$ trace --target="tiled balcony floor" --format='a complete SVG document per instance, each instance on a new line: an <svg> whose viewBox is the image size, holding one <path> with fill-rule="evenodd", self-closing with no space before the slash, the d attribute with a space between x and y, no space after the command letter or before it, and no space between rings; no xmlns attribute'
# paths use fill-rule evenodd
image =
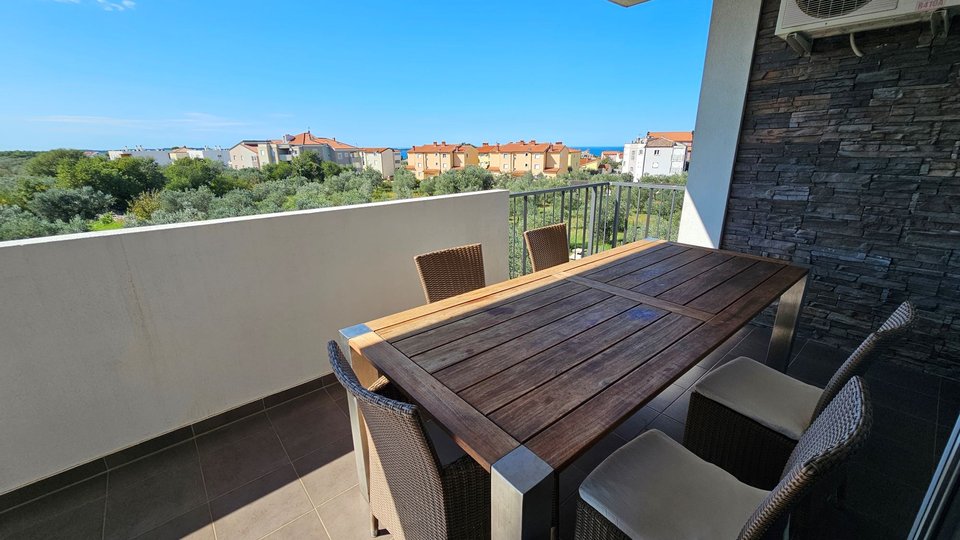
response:
<svg viewBox="0 0 960 540"><path fill-rule="evenodd" d="M42 498L0 514L0 538L72 539L187 538L197 539L286 538L369 539L367 508L358 491L344 392L335 386L318 390ZM868 378L875 409L874 434L849 467L847 496L843 510L828 502L818 509L820 538L903 538L908 530L960 406L960 383L881 363L874 366ZM764 357L769 329L747 327L605 439L561 476L561 534L567 538L573 524L576 488L589 470L625 441L652 427L680 440L691 386L710 369L740 355ZM818 343L800 341L789 372L796 377L822 386L846 355Z"/></svg>

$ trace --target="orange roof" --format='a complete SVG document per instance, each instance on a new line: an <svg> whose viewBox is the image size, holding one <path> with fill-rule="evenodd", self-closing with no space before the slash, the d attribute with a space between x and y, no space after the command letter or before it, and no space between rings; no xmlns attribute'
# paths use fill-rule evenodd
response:
<svg viewBox="0 0 960 540"><path fill-rule="evenodd" d="M435 169L428 169L424 170L425 175L426 174L439 174L440 172L439 170Z"/></svg>
<svg viewBox="0 0 960 540"><path fill-rule="evenodd" d="M408 154L413 153L444 153L463 152L467 148L474 148L472 145L465 143L455 145L453 144L448 144L444 141L439 144L435 143L428 145L414 146L408 150Z"/></svg>
<svg viewBox="0 0 960 540"><path fill-rule="evenodd" d="M515 177L520 177L525 175L528 171L515 171L510 174Z"/></svg>
<svg viewBox="0 0 960 540"><path fill-rule="evenodd" d="M522 140L518 142L512 142L505 145L498 145L498 151L504 153L527 153L534 152L538 153L549 152L560 152L566 147L562 142L550 143L539 143L535 140L527 141Z"/></svg>
<svg viewBox="0 0 960 540"><path fill-rule="evenodd" d="M498 167L490 167L486 170L493 172L500 172L500 168Z"/></svg>
<svg viewBox="0 0 960 540"><path fill-rule="evenodd" d="M693 131L670 131L666 132L647 132L647 138L662 138L677 142L688 144L692 144L694 136Z"/></svg>
<svg viewBox="0 0 960 540"><path fill-rule="evenodd" d="M405 167L405 169L413 171L414 169L415 171L415 167L411 165L409 165Z"/></svg>
<svg viewBox="0 0 960 540"><path fill-rule="evenodd" d="M300 146L309 145L326 145L336 150L357 150L357 148L351 145L333 139L313 136L309 131L297 135L288 141L286 141L287 144Z"/></svg>
<svg viewBox="0 0 960 540"><path fill-rule="evenodd" d="M543 170L546 173L555 173L559 172L559 168L547 168Z"/></svg>
<svg viewBox="0 0 960 540"><path fill-rule="evenodd" d="M385 147L376 147L374 148L364 148L360 149L364 152L371 153L382 153L388 151L386 150L391 150L391 148Z"/></svg>
<svg viewBox="0 0 960 540"><path fill-rule="evenodd" d="M170 153L188 153L189 149L186 147L179 147L171 150Z"/></svg>
<svg viewBox="0 0 960 540"><path fill-rule="evenodd" d="M623 153L619 151L604 151L600 153L602 154L600 155L620 155Z"/></svg>
<svg viewBox="0 0 960 540"><path fill-rule="evenodd" d="M499 143L494 145L490 145L489 143L483 143L478 149L478 153L484 154L487 153L495 153L499 152L500 148Z"/></svg>
<svg viewBox="0 0 960 540"><path fill-rule="evenodd" d="M657 137L649 137L646 144L647 147L657 148L661 148L672 147L676 144L683 144L678 141L674 141L669 139Z"/></svg>
<svg viewBox="0 0 960 540"><path fill-rule="evenodd" d="M580 159L580 165L584 165L589 164L589 163L599 161L595 158L589 158L585 157Z"/></svg>

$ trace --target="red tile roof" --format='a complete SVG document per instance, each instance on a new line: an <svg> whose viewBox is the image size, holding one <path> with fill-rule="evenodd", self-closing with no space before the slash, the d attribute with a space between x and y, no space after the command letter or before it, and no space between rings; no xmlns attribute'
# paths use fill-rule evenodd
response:
<svg viewBox="0 0 960 540"><path fill-rule="evenodd" d="M439 144L435 143L428 145L415 146L409 149L407 154L414 153L447 153L462 152L469 148L476 148L472 145L465 143L455 145L453 144L448 144L444 141Z"/></svg>
<svg viewBox="0 0 960 540"><path fill-rule="evenodd" d="M489 143L484 143L479 147L477 148L479 153L483 154L488 153L497 153L500 151L500 147L499 143L494 145L490 145Z"/></svg>
<svg viewBox="0 0 960 540"><path fill-rule="evenodd" d="M313 136L309 131L291 137L293 138L286 142L287 144L300 146L319 145L327 145L336 150L358 150L358 148L348 144L333 139Z"/></svg>
<svg viewBox="0 0 960 540"><path fill-rule="evenodd" d="M558 168L548 168L544 169L545 174L546 173L555 173L559 172L560 169Z"/></svg>
<svg viewBox="0 0 960 540"><path fill-rule="evenodd" d="M360 149L364 152L371 153L382 153L388 151L386 150L391 150L391 148L385 147L375 147L373 148L364 148Z"/></svg>
<svg viewBox="0 0 960 540"><path fill-rule="evenodd" d="M512 142L505 145L498 145L498 151L502 153L529 153L560 152L566 147L562 142L550 143L539 143L535 140L527 141L522 140L518 142Z"/></svg>
<svg viewBox="0 0 960 540"><path fill-rule="evenodd" d="M679 142L675 141L669 139L657 137L649 137L647 140L646 147L659 148L663 148L672 147Z"/></svg>
<svg viewBox="0 0 960 540"><path fill-rule="evenodd" d="M666 132L647 132L647 138L662 138L686 144L693 144L694 133L691 131L670 131Z"/></svg>

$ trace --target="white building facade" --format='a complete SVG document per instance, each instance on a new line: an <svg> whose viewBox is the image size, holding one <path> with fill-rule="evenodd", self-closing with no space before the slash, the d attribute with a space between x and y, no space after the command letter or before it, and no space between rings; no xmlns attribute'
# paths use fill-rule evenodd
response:
<svg viewBox="0 0 960 540"><path fill-rule="evenodd" d="M644 176L665 176L678 174L684 172L687 168L689 153L689 148L686 144L659 137L643 137L625 145L623 155L622 172L631 174L637 180Z"/></svg>

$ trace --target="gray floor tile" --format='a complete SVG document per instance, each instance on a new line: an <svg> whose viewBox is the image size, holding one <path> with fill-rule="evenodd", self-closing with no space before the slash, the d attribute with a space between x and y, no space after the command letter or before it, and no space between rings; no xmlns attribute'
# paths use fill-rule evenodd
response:
<svg viewBox="0 0 960 540"><path fill-rule="evenodd" d="M563 501L570 497L575 496L580 485L589 472L575 465L571 465L560 473L559 486L559 499Z"/></svg>
<svg viewBox="0 0 960 540"><path fill-rule="evenodd" d="M350 434L349 417L327 393L316 392L307 396L293 400L268 411L270 419L291 459L295 460L321 448L330 441Z"/></svg>
<svg viewBox="0 0 960 540"><path fill-rule="evenodd" d="M662 412L663 411L678 398L682 395L685 389L683 387L676 385L670 385L657 396L650 401L646 406L658 412Z"/></svg>
<svg viewBox="0 0 960 540"><path fill-rule="evenodd" d="M689 405L691 391L686 391L664 410L663 414L681 423L685 423Z"/></svg>
<svg viewBox="0 0 960 540"><path fill-rule="evenodd" d="M739 344L742 339L752 331L753 326L747 326L737 331L734 335L712 352L708 356L698 363L698 366L708 370L715 366L729 351Z"/></svg>
<svg viewBox="0 0 960 540"><path fill-rule="evenodd" d="M624 439L618 436L613 432L599 441L589 450L573 462L573 465L587 472L591 471L612 453L626 443Z"/></svg>
<svg viewBox="0 0 960 540"><path fill-rule="evenodd" d="M315 509L289 523L285 525L278 530L264 537L264 540L327 540L329 538Z"/></svg>
<svg viewBox="0 0 960 540"><path fill-rule="evenodd" d="M237 443L247 438L269 432L275 432L265 412L261 412L232 423L224 427L209 432L197 438L197 444L205 452L214 452L220 449Z"/></svg>
<svg viewBox="0 0 960 540"><path fill-rule="evenodd" d="M707 371L707 369L698 366L694 366L687 372L675 381L673 384L688 389L692 387Z"/></svg>
<svg viewBox="0 0 960 540"><path fill-rule="evenodd" d="M304 485L314 506L318 506L358 484L356 460L351 437L342 437L299 459L294 461L294 466Z"/></svg>
<svg viewBox="0 0 960 540"><path fill-rule="evenodd" d="M177 517L142 535L135 540L161 540L172 539L195 540L215 540L215 536L208 504L204 504L186 513Z"/></svg>
<svg viewBox="0 0 960 540"><path fill-rule="evenodd" d="M361 495L358 487L354 487L317 508L318 512L326 530L332 540L370 540L370 520L369 507ZM383 534L377 539L386 539L391 538L389 534Z"/></svg>
<svg viewBox="0 0 960 540"><path fill-rule="evenodd" d="M76 507L33 523L26 528L7 534L0 535L4 540L67 540L100 539L102 535L104 499L99 499Z"/></svg>
<svg viewBox="0 0 960 540"><path fill-rule="evenodd" d="M684 424L673 419L663 414L662 414L655 419L654 419L648 427L648 429L656 429L661 431L682 444L684 428Z"/></svg>
<svg viewBox="0 0 960 540"><path fill-rule="evenodd" d="M634 438L644 431L650 423L659 415L660 412L646 405L638 411L614 430L614 432L623 439L628 441Z"/></svg>
<svg viewBox="0 0 960 540"><path fill-rule="evenodd" d="M211 436L198 439L198 444L203 475L208 497L213 499L246 483L290 463L286 453L277 435L268 424L266 428L229 444L218 444L215 431Z"/></svg>
<svg viewBox="0 0 960 540"><path fill-rule="evenodd" d="M104 529L104 539L127 539L146 532L201 505L206 501L198 456L194 442L190 441L109 472Z"/></svg>
<svg viewBox="0 0 960 540"><path fill-rule="evenodd" d="M210 506L218 539L257 539L276 530L312 509L309 499L292 466L288 465L211 501Z"/></svg>
<svg viewBox="0 0 960 540"><path fill-rule="evenodd" d="M559 538L562 540L573 540L575 531L576 515L576 510L578 499L576 496L571 496L561 504L560 508L559 523Z"/></svg>
<svg viewBox="0 0 960 540"><path fill-rule="evenodd" d="M99 528L102 523L102 517L106 492L106 474L82 482L0 514L0 538L29 538L31 534L24 531L32 531L48 533L61 527L66 524L74 523L88 531L93 521L99 522L95 525ZM99 511L101 515L99 521L90 518Z"/></svg>

